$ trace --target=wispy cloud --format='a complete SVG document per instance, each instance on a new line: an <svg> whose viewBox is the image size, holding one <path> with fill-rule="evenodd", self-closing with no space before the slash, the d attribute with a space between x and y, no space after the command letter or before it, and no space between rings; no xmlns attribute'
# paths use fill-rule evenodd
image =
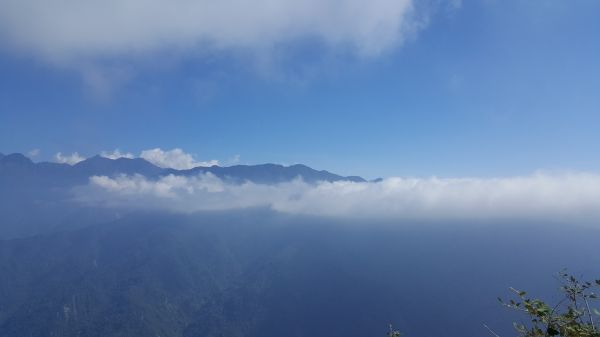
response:
<svg viewBox="0 0 600 337"><path fill-rule="evenodd" d="M110 151L102 151L100 155L100 156L111 159L127 158L131 159L135 157L134 156L133 154L128 152L123 152L122 154L119 149L115 149L115 150L108 152Z"/></svg>
<svg viewBox="0 0 600 337"><path fill-rule="evenodd" d="M208 166L219 165L219 160L197 161L192 154L186 153L181 149L177 148L165 151L159 148L155 148L153 149L145 150L141 152L140 157L148 161L157 166L164 168L185 169L189 169L200 166Z"/></svg>
<svg viewBox="0 0 600 337"><path fill-rule="evenodd" d="M246 183L239 185L229 184L210 174L187 177L169 175L156 180L150 180L141 176L122 176L113 178L102 176L91 177L89 184L79 196L83 201L119 207L162 209L181 212L192 212L206 210L222 210L251 207L266 207L285 213L360 218L417 219L542 219L551 220L600 219L600 174L575 173L555 175L539 173L530 176L482 179L478 178L451 179L429 178L389 178L377 183L325 182L316 185L306 184L300 180L274 185ZM89 193L88 189L93 189L94 193Z"/></svg>
<svg viewBox="0 0 600 337"><path fill-rule="evenodd" d="M39 156L40 152L41 153L40 149L39 149L35 148L37 149L33 149L27 152L27 153L30 158L34 158L38 156Z"/></svg>
<svg viewBox="0 0 600 337"><path fill-rule="evenodd" d="M70 164L68 165L73 165L86 159L86 158L82 156L77 152L75 152L70 155L64 155L60 152L56 153L54 158L56 162L61 163Z"/></svg>
<svg viewBox="0 0 600 337"><path fill-rule="evenodd" d="M236 165L240 163L241 157L238 153L227 160L226 163L228 165Z"/></svg>

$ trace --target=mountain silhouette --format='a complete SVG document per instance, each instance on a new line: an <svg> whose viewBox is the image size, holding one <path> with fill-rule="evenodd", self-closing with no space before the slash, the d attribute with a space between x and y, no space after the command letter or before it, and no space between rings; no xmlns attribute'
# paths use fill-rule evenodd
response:
<svg viewBox="0 0 600 337"><path fill-rule="evenodd" d="M97 176L141 175L151 180L170 175L193 176L201 174L212 174L228 183L237 184L248 182L259 184L276 184L301 179L307 183L313 184L322 181L332 182L341 181L364 182L364 178L353 176L345 177L323 170L316 170L304 165L285 166L274 164L198 167L187 170L181 170L161 168L141 158L132 159L128 158L111 159L100 156L91 157L74 165L48 162L35 163L21 153L14 153L0 157L0 201L0 211L5 225L0 227L0 239L20 237L43 233L61 228L81 227L102 221L111 216L104 210L84 207L74 199L73 191L79 187L88 185L90 177Z"/></svg>
<svg viewBox="0 0 600 337"><path fill-rule="evenodd" d="M115 176L120 174L129 175L139 174L149 178L155 178L168 175L182 175L187 176L210 173L231 183L242 183L246 181L261 184L275 184L300 179L308 183L315 183L321 181L331 182L340 181L365 182L366 180L357 176L342 176L323 170L316 170L305 165L298 164L289 166L274 164L246 165L199 167L183 170L161 168L141 158L128 158L110 159L97 155L73 165L46 162L34 163L27 157L18 153L0 157L0 173L7 179L11 180L15 179L19 180L28 179L44 185L69 185L84 184L92 176ZM46 178L52 181L42 181Z"/></svg>

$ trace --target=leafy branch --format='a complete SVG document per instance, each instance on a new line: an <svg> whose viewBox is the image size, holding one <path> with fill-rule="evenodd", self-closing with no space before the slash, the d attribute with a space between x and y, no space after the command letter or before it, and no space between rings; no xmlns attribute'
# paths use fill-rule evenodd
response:
<svg viewBox="0 0 600 337"><path fill-rule="evenodd" d="M572 337L600 337L600 333L596 327L594 316L600 316L600 311L590 306L590 302L599 298L592 290L595 286L600 286L600 279L593 282L581 281L571 275L563 271L558 274L564 298L555 305L551 307L542 300L528 297L526 292L510 288L516 298L506 302L499 298L498 299L502 304L509 308L523 312L529 316L529 324L512 323L521 337L549 337L553 336Z"/></svg>

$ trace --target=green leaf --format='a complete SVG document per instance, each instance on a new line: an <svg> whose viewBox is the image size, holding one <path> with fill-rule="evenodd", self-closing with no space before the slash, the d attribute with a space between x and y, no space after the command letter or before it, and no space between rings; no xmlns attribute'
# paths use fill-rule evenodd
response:
<svg viewBox="0 0 600 337"><path fill-rule="evenodd" d="M559 334L559 331L555 329L552 327L548 327L547 332L548 335L551 336L555 336Z"/></svg>
<svg viewBox="0 0 600 337"><path fill-rule="evenodd" d="M513 324L513 325L517 331L522 332L520 333L525 333L526 331L526 329L524 325L516 323L515 321Z"/></svg>

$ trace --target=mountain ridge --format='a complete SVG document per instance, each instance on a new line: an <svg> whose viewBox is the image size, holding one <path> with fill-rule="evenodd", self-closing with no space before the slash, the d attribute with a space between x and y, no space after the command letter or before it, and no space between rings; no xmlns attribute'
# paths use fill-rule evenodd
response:
<svg viewBox="0 0 600 337"><path fill-rule="evenodd" d="M141 158L131 159L127 158L111 159L99 156L92 157L73 165L62 163L43 162L35 163L22 154L14 153L0 157L0 200L5 200L0 205L0 212L6 225L0 227L0 239L29 236L61 228L79 227L86 223L95 223L110 215L106 212L91 208L86 208L74 201L74 191L80 187L88 185L92 176L102 176L117 177L121 175L140 175L150 180L157 180L168 175L185 176L190 177L210 173L228 184L242 184L247 182L269 185L290 182L300 177L305 183L312 184L324 181L331 182L346 181L365 182L361 177L345 177L323 170L319 171L303 165L286 166L273 164L198 167L187 170L178 170L159 167ZM86 221L72 221L77 218Z"/></svg>
<svg viewBox="0 0 600 337"><path fill-rule="evenodd" d="M0 172L4 172L7 165L15 168L19 167L24 169L33 170L36 176L45 175L71 175L72 180L79 182L85 182L90 176L99 175L114 176L118 174L124 174L129 175L140 174L149 178L157 178L171 174L187 176L210 173L229 182L238 183L249 182L264 184L275 184L290 181L301 177L306 183L316 183L321 181L334 182L338 181L367 182L364 178L357 176L343 176L324 170L317 170L302 164L296 164L288 166L270 163L252 165L212 166L199 166L189 169L182 169L164 168L157 166L142 158L123 158L111 159L97 155L72 165L61 163L44 162L34 163L31 159L20 153L14 153L7 155L0 155Z"/></svg>

